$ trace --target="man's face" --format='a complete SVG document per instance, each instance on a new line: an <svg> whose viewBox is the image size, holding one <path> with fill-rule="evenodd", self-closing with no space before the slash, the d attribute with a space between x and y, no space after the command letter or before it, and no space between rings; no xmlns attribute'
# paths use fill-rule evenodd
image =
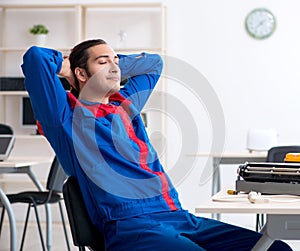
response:
<svg viewBox="0 0 300 251"><path fill-rule="evenodd" d="M88 49L89 57L87 64L90 75L88 80L83 89L89 88L88 92L97 95L101 95L107 97L119 91L120 89L120 84L121 74L120 69L118 65L119 59L115 52L109 45L105 44L101 44L92 47Z"/></svg>

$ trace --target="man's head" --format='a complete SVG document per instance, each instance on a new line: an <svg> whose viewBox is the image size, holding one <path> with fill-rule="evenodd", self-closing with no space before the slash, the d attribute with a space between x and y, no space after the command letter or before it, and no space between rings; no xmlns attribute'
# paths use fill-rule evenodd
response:
<svg viewBox="0 0 300 251"><path fill-rule="evenodd" d="M114 51L104 40L98 39L85 41L75 46L72 51L69 57L71 70L75 77L75 89L82 94L91 96L100 94L106 97L118 91L120 87L120 70L118 64L119 59Z"/></svg>

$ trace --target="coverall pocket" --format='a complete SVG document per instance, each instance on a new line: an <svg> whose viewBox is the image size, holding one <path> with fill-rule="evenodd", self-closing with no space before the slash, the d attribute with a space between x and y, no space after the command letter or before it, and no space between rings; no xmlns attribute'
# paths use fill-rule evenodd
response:
<svg viewBox="0 0 300 251"><path fill-rule="evenodd" d="M117 221L116 226L116 233L119 237L121 239L124 241L129 242L133 242L138 241L143 234L153 228L158 226L159 224L153 221L145 222L144 220L140 219L136 219L134 220L121 220Z"/></svg>

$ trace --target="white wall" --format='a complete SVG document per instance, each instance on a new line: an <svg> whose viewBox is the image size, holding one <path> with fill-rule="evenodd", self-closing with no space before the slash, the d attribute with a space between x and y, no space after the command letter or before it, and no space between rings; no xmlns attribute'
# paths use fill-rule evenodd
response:
<svg viewBox="0 0 300 251"><path fill-rule="evenodd" d="M300 139L299 120L298 114L300 107L300 102L297 102L300 87L298 83L300 79L298 67L300 50L299 46L300 34L297 30L300 19L296 11L300 4L296 1L289 1L284 3L280 1L250 1L246 2L236 1L189 1L169 3L169 54L184 59L202 72L207 78L219 96L225 114L226 124L226 151L240 151L245 149L245 136L248 128L265 128L274 127L278 130L280 143L298 143ZM244 27L244 20L247 14L254 8L262 6L269 8L276 16L279 25L273 36L263 41L257 41L248 36ZM184 10L185 15L180 18L180 10Z"/></svg>
<svg viewBox="0 0 300 251"><path fill-rule="evenodd" d="M169 54L182 59L194 66L206 77L218 95L225 115L226 129L226 140L225 151L246 151L246 133L249 128L276 128L279 134L279 144L300 144L300 115L300 104L299 100L300 80L299 70L300 64L300 34L299 30L300 18L296 11L300 6L299 1L264 1L212 0L208 1L202 0L188 0L186 1L168 1L169 32L168 49ZM244 21L247 14L253 9L259 7L266 7L275 14L278 24L276 31L270 38L263 41L257 41L248 36L244 27ZM210 194L210 183L200 184L201 169L205 166L205 160L201 159L189 176L178 188L185 205L191 210ZM222 215L222 220L254 228L254 216ZM236 166L222 166L222 184L234 186Z"/></svg>
<svg viewBox="0 0 300 251"><path fill-rule="evenodd" d="M166 0L168 27L167 33L168 43L168 55L178 58L195 67L200 73L204 75L217 94L224 112L226 129L226 138L225 151L246 151L246 133L249 128L276 128L279 134L279 144L300 144L300 102L298 98L300 91L300 18L298 11L300 4L299 0L275 0L271 1L263 0L242 1L238 0L187 0L183 1L175 0ZM184 205L192 211L194 207L210 195L210 181L204 184L200 184L199 177L206 163L207 159L199 159L196 166L178 186ZM266 7L275 14L278 24L275 33L268 39L261 41L251 38L246 32L244 25L246 15L253 9L258 7ZM201 149L209 151L212 138L212 132L205 109L201 106L196 116L201 142ZM2 0L3 3L66 3L75 1L48 1ZM230 172L224 172L223 180L230 184L234 181L235 167L230 167ZM187 103L186 96L174 85L169 85L177 97ZM180 146L173 147L174 156L179 150ZM103 1L80 1L85 3L90 2L104 2ZM129 2L120 0L108 2ZM173 132L168 132L169 136Z"/></svg>
<svg viewBox="0 0 300 251"><path fill-rule="evenodd" d="M279 144L299 144L300 140L299 120L300 104L299 100L300 80L299 70L300 62L300 34L298 27L300 20L297 10L300 4L298 1L239 1L235 0L225 1L220 0L204 1L168 1L169 32L168 49L169 54L185 60L199 70L208 80L218 95L225 115L226 129L226 140L225 151L245 151L247 129L252 128L276 128L279 134ZM245 31L244 22L246 15L253 9L259 7L266 7L274 13L277 19L278 25L274 35L267 39L262 41L253 40ZM209 193L203 188L196 187L200 184L191 175L189 180L180 186L189 199L186 204L191 208L201 200L192 202L192 197L201 194ZM232 177L235 170L230 170L230 177L223 173L223 181Z"/></svg>
<svg viewBox="0 0 300 251"><path fill-rule="evenodd" d="M168 55L180 58L200 71L208 80L218 95L225 113L226 125L226 151L240 151L245 149L245 136L248 128L265 128L274 127L278 130L280 142L297 144L300 140L300 131L298 127L300 118L297 113L300 109L300 102L297 102L300 76L298 68L300 64L300 34L298 26L300 19L297 11L300 4L297 0L288 0L283 2L279 0L268 1L256 0L243 2L236 0L212 0L208 1L202 0L168 0L163 2L167 5L168 15ZM246 32L244 26L244 21L247 14L256 7L266 7L274 13L278 23L275 33L268 39L260 41L251 38ZM106 2L97 0L83 1L40 1L2 0L0 3L65 3L72 2L93 3ZM123 0L108 2L129 2ZM137 2L149 2L147 1L133 1Z"/></svg>

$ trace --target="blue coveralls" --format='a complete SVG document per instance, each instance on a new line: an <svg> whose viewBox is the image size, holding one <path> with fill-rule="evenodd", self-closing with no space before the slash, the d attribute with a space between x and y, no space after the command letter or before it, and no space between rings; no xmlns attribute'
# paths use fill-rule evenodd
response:
<svg viewBox="0 0 300 251"><path fill-rule="evenodd" d="M25 84L31 100L35 116L42 128L44 134L50 143L67 174L76 177L80 185L90 217L94 223L104 235L107 250L125 251L150 250L160 251L167 250L250 250L261 235L255 232L208 219L197 217L182 209L177 192L163 168L152 145L150 144L140 113L151 93L160 76L162 68L162 60L158 55L144 53L137 55L120 55L119 65L122 73L122 77L128 78L128 82L120 92L111 96L108 104L93 103L83 100L78 100L71 94L65 91L57 75L60 71L63 59L61 53L52 49L42 48L33 46L24 55L22 69L25 76ZM273 250L290 250L283 242L275 242Z"/></svg>

